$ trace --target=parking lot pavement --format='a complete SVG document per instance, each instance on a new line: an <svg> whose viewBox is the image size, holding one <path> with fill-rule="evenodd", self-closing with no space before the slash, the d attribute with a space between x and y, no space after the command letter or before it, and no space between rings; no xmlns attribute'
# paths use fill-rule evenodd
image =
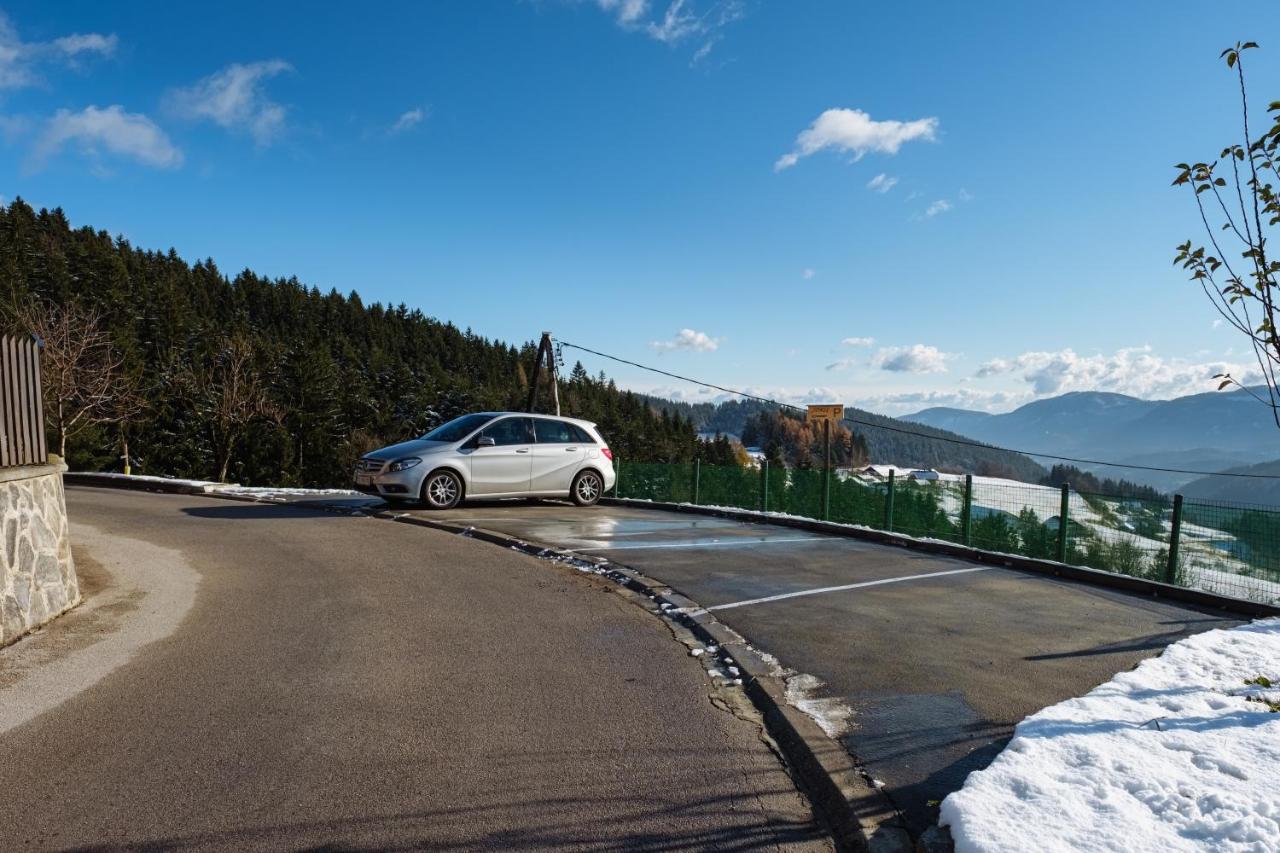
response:
<svg viewBox="0 0 1280 853"><path fill-rule="evenodd" d="M842 699L855 711L843 743L885 787L915 833L936 820L936 802L960 786L969 772L986 766L1009 739L1014 725L1029 713L1087 691L1186 635L1235 623L1218 613L1078 583L851 539L706 516L610 506L583 509L556 503L490 502L443 512L409 511L611 559L665 583L713 611L720 620L790 668L816 676L827 683L823 695Z"/></svg>

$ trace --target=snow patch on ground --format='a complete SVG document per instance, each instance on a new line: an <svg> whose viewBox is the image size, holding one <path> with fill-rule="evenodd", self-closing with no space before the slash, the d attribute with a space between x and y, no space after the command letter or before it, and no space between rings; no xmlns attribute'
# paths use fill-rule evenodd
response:
<svg viewBox="0 0 1280 853"><path fill-rule="evenodd" d="M99 478L157 483L161 483L196 488L219 487L227 485L219 482L145 475L126 474L115 472L83 472Z"/></svg>
<svg viewBox="0 0 1280 853"><path fill-rule="evenodd" d="M813 695L824 686L824 682L814 676L807 674L795 674L787 679L785 697L788 703L813 718L829 737L838 738L848 731L853 710L838 698L817 698Z"/></svg>
<svg viewBox="0 0 1280 853"><path fill-rule="evenodd" d="M352 490L342 489L277 488L273 487L249 487L234 485L223 485L213 484L218 494L223 494L258 498L266 500L274 500L290 498L316 498L337 497L376 500L364 493Z"/></svg>
<svg viewBox="0 0 1280 853"><path fill-rule="evenodd" d="M987 769L970 774L962 788L942 801L940 824L949 826L958 851L1022 851L1032 837L1039 851L1229 851L1233 853L1259 853L1280 850L1280 716L1265 703L1280 701L1280 690L1245 683L1262 676L1280 684L1280 617L1190 637L1085 695L1042 710L1019 723L1009 744Z"/></svg>

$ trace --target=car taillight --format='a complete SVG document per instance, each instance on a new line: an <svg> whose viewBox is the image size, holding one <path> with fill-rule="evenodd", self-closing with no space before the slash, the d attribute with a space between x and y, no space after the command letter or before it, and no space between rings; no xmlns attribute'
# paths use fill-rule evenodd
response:
<svg viewBox="0 0 1280 853"><path fill-rule="evenodd" d="M605 447L606 448L601 448L601 452L604 457L610 461L614 460L613 459L613 453L609 448Z"/></svg>

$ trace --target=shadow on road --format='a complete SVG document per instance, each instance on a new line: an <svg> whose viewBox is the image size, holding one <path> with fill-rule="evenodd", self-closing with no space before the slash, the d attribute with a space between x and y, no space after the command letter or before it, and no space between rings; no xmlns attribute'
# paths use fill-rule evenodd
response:
<svg viewBox="0 0 1280 853"><path fill-rule="evenodd" d="M743 809L737 797L719 796L660 802L612 797L555 797L505 803L422 810L416 812L296 822L65 848L80 853L147 853L164 850L213 849L286 849L316 853L371 853L375 851L442 850L558 850L569 849L670 851L696 849L747 851L821 843L829 837L814 823L775 819L751 825L716 818ZM608 820L599 820L602 803L609 814ZM793 794L782 790L765 792L765 796ZM712 824L701 828L690 827L689 822ZM670 820L669 828L662 828L663 819Z"/></svg>
<svg viewBox="0 0 1280 853"><path fill-rule="evenodd" d="M321 507L309 507L304 503L276 504L246 504L219 506L206 506L184 507L182 512L193 517L212 519L235 520L265 520L269 521L304 518L311 519L333 519L347 517L342 514L329 511Z"/></svg>

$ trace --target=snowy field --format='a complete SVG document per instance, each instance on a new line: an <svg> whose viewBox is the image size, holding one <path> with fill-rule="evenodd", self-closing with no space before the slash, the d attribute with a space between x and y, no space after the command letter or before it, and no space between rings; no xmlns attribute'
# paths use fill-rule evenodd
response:
<svg viewBox="0 0 1280 853"><path fill-rule="evenodd" d="M1263 602L1280 602L1280 582L1254 576L1254 567L1221 549L1235 543L1235 537L1224 531L1184 521L1181 528L1180 551L1185 568L1187 585L1210 592ZM1166 516L1158 520L1162 538L1141 535L1135 531L1136 503L1123 500L1094 498L1092 504L1075 491L1069 493L1068 516L1071 522L1083 526L1099 541L1111 545L1123 542L1143 552L1149 561L1168 548L1171 520ZM973 476L973 506L975 519L990 514L1002 514L1014 520L1026 507L1032 509L1041 521L1057 518L1061 508L1061 491L1057 488L992 477ZM963 507L963 475L937 474L938 479L916 484L936 491L943 509L953 521L959 522Z"/></svg>
<svg viewBox="0 0 1280 853"><path fill-rule="evenodd" d="M1280 689L1266 687L1266 678L1280 686L1280 622L1280 618L1190 636L1084 696L1043 709L1018 725L1010 743L987 769L971 773L961 790L948 796L941 805L941 823L950 827L957 853L1036 850L1056 853L1202 851L1257 853L1280 850L1280 712Z"/></svg>

